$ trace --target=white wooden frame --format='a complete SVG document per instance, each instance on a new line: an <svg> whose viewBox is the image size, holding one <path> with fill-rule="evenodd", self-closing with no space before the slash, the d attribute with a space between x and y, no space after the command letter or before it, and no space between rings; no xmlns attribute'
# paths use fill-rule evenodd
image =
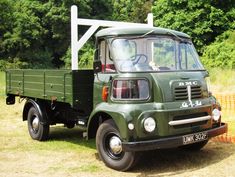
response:
<svg viewBox="0 0 235 177"><path fill-rule="evenodd" d="M153 14L149 12L147 19L147 24L139 23L120 22L116 21L96 20L90 19L86 19L78 18L78 12L77 7L78 6L75 5L71 6L71 69L74 70L78 70L78 52L87 41L95 32L100 26L105 27L127 27L131 26L133 27L148 26L153 27ZM78 40L78 25L81 25L90 26L90 27L82 37Z"/></svg>

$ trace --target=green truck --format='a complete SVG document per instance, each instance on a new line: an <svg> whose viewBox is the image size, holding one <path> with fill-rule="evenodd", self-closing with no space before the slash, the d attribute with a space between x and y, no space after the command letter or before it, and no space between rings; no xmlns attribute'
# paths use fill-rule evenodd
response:
<svg viewBox="0 0 235 177"><path fill-rule="evenodd" d="M100 157L107 166L116 170L125 171L133 167L139 156L139 152L157 149L179 147L192 150L198 150L205 146L210 138L225 133L227 129L227 125L221 122L220 106L209 92L207 83L208 73L203 66L189 36L184 33L168 29L153 27L147 25L133 26L128 27L115 27L103 29L96 33L96 49L94 59L94 69L86 70L77 69L67 70L6 70L6 104L10 105L15 103L15 96L26 99L23 111L23 120L28 122L28 130L32 139L43 141L49 139L49 126L61 123L70 128L77 126L86 133L88 139L96 138L96 146Z"/></svg>

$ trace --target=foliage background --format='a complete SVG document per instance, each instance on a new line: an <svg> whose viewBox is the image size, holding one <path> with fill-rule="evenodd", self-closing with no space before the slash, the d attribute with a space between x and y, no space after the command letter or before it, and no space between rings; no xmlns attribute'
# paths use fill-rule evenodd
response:
<svg viewBox="0 0 235 177"><path fill-rule="evenodd" d="M133 1L129 0L19 0L15 1L11 0L0 0L0 70L4 70L8 68L70 68L70 6L74 4L78 6L78 15L82 18L88 18L112 20L140 22L146 22L147 13L152 12L154 15L154 22L155 26L164 27L185 32L190 35L206 67L211 68L217 67L235 69L235 0L206 0L202 1L186 0L137 0ZM94 50L94 38L79 52L79 67L91 67ZM79 35L82 35L87 28L82 26L79 30Z"/></svg>

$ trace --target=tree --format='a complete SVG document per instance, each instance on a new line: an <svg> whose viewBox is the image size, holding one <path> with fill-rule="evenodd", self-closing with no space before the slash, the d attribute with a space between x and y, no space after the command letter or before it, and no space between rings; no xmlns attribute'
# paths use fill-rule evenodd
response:
<svg viewBox="0 0 235 177"><path fill-rule="evenodd" d="M235 69L235 30L233 31L227 31L225 32L221 35L217 37L215 42L206 47L202 57L201 58L202 61L208 68L212 68L216 67L223 68Z"/></svg>
<svg viewBox="0 0 235 177"><path fill-rule="evenodd" d="M66 52L70 43L70 6L73 4L77 4L79 8L79 16L86 16L90 14L90 10L89 1L72 0L74 1L66 0L62 1L56 0L43 1L35 0L19 0L13 3L7 0L0 0L1 20L5 22L0 24L0 30L1 33L0 38L1 42L0 47L0 57L11 62L16 60L20 62L29 63L26 67L41 68L59 67L63 64L62 57Z"/></svg>
<svg viewBox="0 0 235 177"><path fill-rule="evenodd" d="M235 29L235 0L228 0L224 1L210 0L199 1L189 0L156 0L152 8L155 18L155 26L164 27L173 29L185 32L191 36L196 46L200 53L202 53L204 47L214 41L216 37L221 34L225 31L231 28Z"/></svg>
<svg viewBox="0 0 235 177"><path fill-rule="evenodd" d="M23 61L29 62L29 57L36 59L40 59L46 54L38 53L38 49L42 46L41 36L45 33L45 29L41 26L41 20L40 16L35 15L37 14L41 14L43 9L40 8L41 3L34 1L24 1L20 0L11 4L11 11L6 12L11 16L12 23L9 29L2 32L3 36L1 46L3 53L4 57L11 61L17 59L23 59ZM46 56L50 59L50 57Z"/></svg>
<svg viewBox="0 0 235 177"><path fill-rule="evenodd" d="M91 11L90 16L84 17L86 18L90 18L99 19L110 20L112 19L112 15L113 9L112 0L91 0L89 5L91 9Z"/></svg>
<svg viewBox="0 0 235 177"><path fill-rule="evenodd" d="M0 56L1 58L5 57L6 53L5 49L2 43L3 43L4 39L4 36L7 31L11 31L13 24L13 18L11 14L13 11L13 5L10 0L0 0L0 32Z"/></svg>
<svg viewBox="0 0 235 177"><path fill-rule="evenodd" d="M119 0L117 1L113 0L113 12L112 16L114 20L125 21L133 22L137 22L141 23L146 22L147 14L151 12L152 2L152 0L137 0L133 1L129 0Z"/></svg>

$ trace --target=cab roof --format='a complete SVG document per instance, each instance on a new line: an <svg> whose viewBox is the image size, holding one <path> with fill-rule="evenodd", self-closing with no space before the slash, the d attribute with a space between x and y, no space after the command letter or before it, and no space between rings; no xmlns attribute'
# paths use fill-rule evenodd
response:
<svg viewBox="0 0 235 177"><path fill-rule="evenodd" d="M100 38L110 36L125 36L146 35L155 35L153 34L160 35L168 35L181 37L186 38L190 38L190 36L182 32L177 31L165 28L155 27L123 27L121 28L115 27L111 28L102 29L96 33L96 38Z"/></svg>

